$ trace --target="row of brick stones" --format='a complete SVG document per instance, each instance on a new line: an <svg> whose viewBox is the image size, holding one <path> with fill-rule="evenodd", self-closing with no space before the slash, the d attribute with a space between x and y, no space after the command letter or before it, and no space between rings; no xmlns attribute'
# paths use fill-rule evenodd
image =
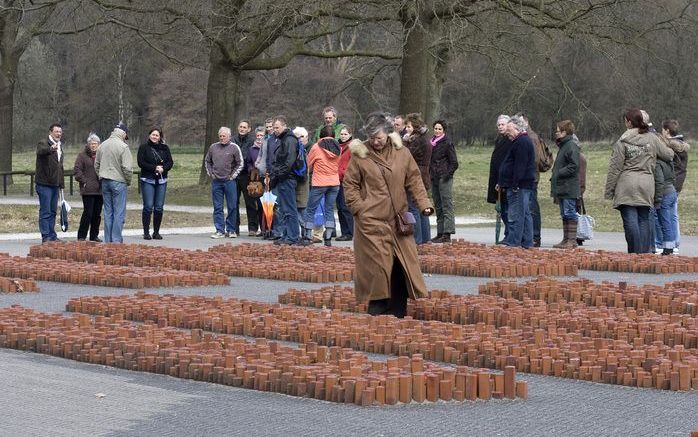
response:
<svg viewBox="0 0 698 437"><path fill-rule="evenodd" d="M17 306L0 310L0 347L32 351L75 360L139 371L150 372L259 390L360 405L408 403L428 401L503 398L527 397L527 382L515 380L515 369L509 365L502 374L494 374L482 369L444 367L424 361L421 356L390 358L385 362L368 360L365 354L347 348L319 346L311 342L296 348L261 339L252 342L235 336L206 333L199 329L187 331L152 323L140 324L124 321L121 315L92 317L83 314L67 316L37 312Z"/></svg>
<svg viewBox="0 0 698 437"><path fill-rule="evenodd" d="M0 257L0 276L9 277L16 277L26 279L57 282L99 286L129 288L189 286L214 285L225 285L230 283L229 276L220 273L178 270L162 267L167 264L161 264L157 267L139 267L114 265L86 264L82 262L51 258L21 257L12 257L5 255ZM35 288L29 285L32 290Z"/></svg>
<svg viewBox="0 0 698 437"><path fill-rule="evenodd" d="M415 319L463 324L467 331L481 336L486 333L485 341L495 345L498 356L513 357L519 371L619 384L678 390L698 389L698 318L691 314L692 308L683 301L664 301L660 307L678 310L673 314L659 313L646 309L635 309L632 305L639 305L637 299L613 300L617 305L631 305L607 308L603 299L592 299L598 306L551 297L554 289L561 295L577 295L569 291L583 285L588 291L594 284L587 281L559 282L540 277L538 280L521 284L503 281L481 286L481 293L491 293L496 295L455 295L442 291L432 291L430 298L409 301L407 315ZM334 286L311 291L293 289L279 296L279 303L364 312L365 304L356 302L351 287ZM657 297L676 290L656 288L640 293L650 302L658 302ZM529 298L535 291L553 285L545 294L553 303ZM695 296L685 292L676 293L691 301ZM518 290L522 300L513 299L511 290ZM490 360L483 364L487 367L496 366L498 362ZM686 283L674 283L678 289Z"/></svg>

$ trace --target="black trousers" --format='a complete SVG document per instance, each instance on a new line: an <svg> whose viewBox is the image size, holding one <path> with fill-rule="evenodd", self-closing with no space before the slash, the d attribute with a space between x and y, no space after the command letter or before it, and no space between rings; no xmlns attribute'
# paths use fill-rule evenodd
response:
<svg viewBox="0 0 698 437"><path fill-rule="evenodd" d="M244 198L248 224L248 230L255 232L259 230L260 223L258 206L261 207L261 201L248 195L247 186L249 183L249 172L242 172L237 179L237 192L238 202L241 197ZM236 208L237 226L236 232L239 236L240 218L239 208Z"/></svg>
<svg viewBox="0 0 698 437"><path fill-rule="evenodd" d="M371 315L393 315L398 318L404 318L406 314L408 294L406 280L406 274L399 260L400 259L394 258L390 281L390 298L374 300L369 301L368 312Z"/></svg>
<svg viewBox="0 0 698 437"><path fill-rule="evenodd" d="M103 204L103 199L102 195L82 195L83 206L83 210L77 235L78 240L82 240L86 239L89 230L89 239L94 240L98 237L101 220L101 215Z"/></svg>

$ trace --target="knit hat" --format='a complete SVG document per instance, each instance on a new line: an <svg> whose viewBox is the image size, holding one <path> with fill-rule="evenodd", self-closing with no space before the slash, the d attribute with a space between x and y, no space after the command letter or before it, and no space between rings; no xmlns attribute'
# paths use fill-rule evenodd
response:
<svg viewBox="0 0 698 437"><path fill-rule="evenodd" d="M120 121L115 127L116 129L120 129L121 130L128 135L128 128L126 124L122 121Z"/></svg>

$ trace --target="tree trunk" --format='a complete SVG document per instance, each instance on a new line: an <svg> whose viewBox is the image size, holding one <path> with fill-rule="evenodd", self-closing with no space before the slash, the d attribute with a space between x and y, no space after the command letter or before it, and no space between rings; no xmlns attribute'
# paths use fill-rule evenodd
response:
<svg viewBox="0 0 698 437"><path fill-rule="evenodd" d="M8 172L12 171L13 146L12 142L13 138L13 125L14 81L7 77L4 72L0 72L0 164L0 172Z"/></svg>
<svg viewBox="0 0 698 437"><path fill-rule="evenodd" d="M416 112L422 114L422 118L429 124L439 117L441 109L440 103L443 87L446 77L446 70L448 59L448 46L438 43L441 33L437 26L432 25L430 18L425 15L415 24L413 20L403 20L403 27L408 36L405 42L401 67L400 100L400 113L404 114Z"/></svg>
<svg viewBox="0 0 698 437"><path fill-rule="evenodd" d="M246 102L245 95L246 85L249 81L247 76L240 70L234 69L223 58L218 49L212 48L206 103L207 108L206 123L206 135L203 153L204 159L210 145L218 141L218 130L224 126L230 127L234 135L236 131L237 122L242 115L246 113ZM209 180L203 160L200 173L199 184L207 184Z"/></svg>

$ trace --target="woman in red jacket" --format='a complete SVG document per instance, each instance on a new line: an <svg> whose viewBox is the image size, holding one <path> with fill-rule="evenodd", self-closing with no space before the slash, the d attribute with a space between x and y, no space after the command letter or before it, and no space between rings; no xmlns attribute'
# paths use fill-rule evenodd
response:
<svg viewBox="0 0 698 437"><path fill-rule="evenodd" d="M313 145L307 157L308 173L313 173L308 203L303 216L304 228L303 245L311 245L315 213L321 201L324 197L324 224L325 230L323 236L325 246L331 246L331 236L335 229L334 207L339 189L339 177L338 168L340 153L339 143L335 140L332 126L324 126L320 132L320 138L317 143Z"/></svg>
<svg viewBox="0 0 698 437"><path fill-rule="evenodd" d="M353 237L353 230L354 224L353 217L345 202L344 191L342 184L346 170L351 160L351 152L349 149L349 143L353 140L351 128L344 126L340 131L339 137L340 141L340 154L338 171L340 184L336 203L341 231L341 236L335 239L338 241L352 241Z"/></svg>

